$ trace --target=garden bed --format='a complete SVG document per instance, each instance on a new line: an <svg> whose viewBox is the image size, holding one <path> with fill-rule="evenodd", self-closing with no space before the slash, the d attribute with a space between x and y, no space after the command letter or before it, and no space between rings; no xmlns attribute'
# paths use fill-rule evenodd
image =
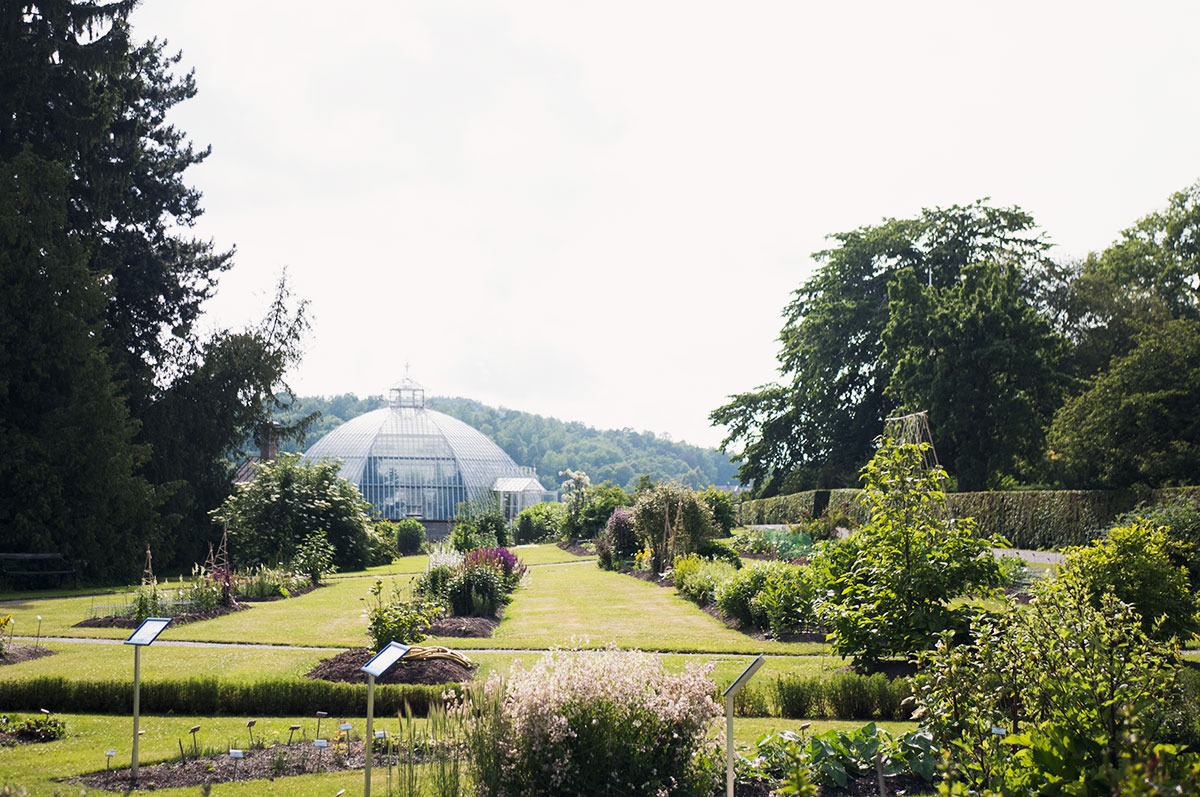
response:
<svg viewBox="0 0 1200 797"><path fill-rule="evenodd" d="M502 616L503 607L497 613L497 617L477 617L449 616L441 618L429 625L424 631L430 636L439 637L478 638L489 638L493 636Z"/></svg>
<svg viewBox="0 0 1200 797"><path fill-rule="evenodd" d="M216 618L252 608L241 603L205 611L185 613L172 618L172 623L176 625L202 621ZM133 629L138 627L142 621L132 617L109 616L88 618L76 623L72 627L87 628L122 628Z"/></svg>
<svg viewBox="0 0 1200 797"><path fill-rule="evenodd" d="M423 684L428 685L462 683L474 680L478 665L466 667L457 662L446 659L422 659L408 662L402 660L377 679L379 684ZM331 658L323 660L305 676L310 679L352 683L367 683L367 675L360 669L375 655L366 648L353 648Z"/></svg>
<svg viewBox="0 0 1200 797"><path fill-rule="evenodd" d="M596 552L585 547L577 541L561 541L557 543L557 547L566 552L579 557L594 557Z"/></svg>
<svg viewBox="0 0 1200 797"><path fill-rule="evenodd" d="M266 749L246 750L244 758L236 761L224 753L215 754L139 767L138 790L154 790L256 780L273 780L279 777L362 769L366 763L361 741L354 743L348 752L344 743L323 749L314 747L310 740L291 744L280 744ZM69 779L68 783L113 792L128 793L130 789L130 772L128 768L101 771ZM380 752L375 755L374 766L387 767L386 756Z"/></svg>
<svg viewBox="0 0 1200 797"><path fill-rule="evenodd" d="M0 666L15 664L48 656L55 655L56 651L40 646L22 643L10 643L4 646L4 652L0 659Z"/></svg>
<svg viewBox="0 0 1200 797"><path fill-rule="evenodd" d="M289 599L299 597L309 593L320 587L327 586L324 584L315 585L309 585L291 590L287 596L279 595L275 595L263 597L248 596L239 594L235 597L238 602L269 602Z"/></svg>

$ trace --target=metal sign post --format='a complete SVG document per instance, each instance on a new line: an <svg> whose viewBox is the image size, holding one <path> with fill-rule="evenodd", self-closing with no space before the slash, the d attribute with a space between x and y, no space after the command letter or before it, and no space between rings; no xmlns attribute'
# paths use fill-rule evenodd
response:
<svg viewBox="0 0 1200 797"><path fill-rule="evenodd" d="M368 674L367 723L364 745L365 757L365 774L364 797L370 797L371 781L371 771L373 760L373 748L375 737L373 730L375 678L381 675L407 654L411 647L392 641L360 669Z"/></svg>
<svg viewBox="0 0 1200 797"><path fill-rule="evenodd" d="M726 715L726 738L727 774L726 793L727 797L734 797L734 752L733 729L733 700L736 695L762 666L765 661L764 654L760 653L724 692Z"/></svg>
<svg viewBox="0 0 1200 797"><path fill-rule="evenodd" d="M135 650L134 665L133 709L133 733L131 767L131 782L136 785L138 774L139 729L140 711L140 648L151 645L171 621L171 618L146 618L125 641L125 644L133 645Z"/></svg>

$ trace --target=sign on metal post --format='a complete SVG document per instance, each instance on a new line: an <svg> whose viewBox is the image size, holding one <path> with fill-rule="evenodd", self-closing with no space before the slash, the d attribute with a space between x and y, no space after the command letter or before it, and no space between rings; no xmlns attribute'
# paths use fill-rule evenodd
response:
<svg viewBox="0 0 1200 797"><path fill-rule="evenodd" d="M373 732L373 722L375 679L383 674L411 650L410 646L392 641L367 662L361 669L368 674L368 695L366 736L364 740L365 762L365 776L364 797L370 797L371 779L371 771L373 760L373 747L375 736Z"/></svg>
<svg viewBox="0 0 1200 797"><path fill-rule="evenodd" d="M134 646L133 730L131 765L131 782L136 784L138 775L139 727L140 713L140 648L151 645L170 623L172 618L161 618L153 617L145 619L123 643Z"/></svg>
<svg viewBox="0 0 1200 797"><path fill-rule="evenodd" d="M760 653L723 693L725 699L726 715L727 786L726 791L727 797L733 797L734 791L734 760L733 723L733 700L737 693L741 691L754 674L761 668L765 661L765 655Z"/></svg>

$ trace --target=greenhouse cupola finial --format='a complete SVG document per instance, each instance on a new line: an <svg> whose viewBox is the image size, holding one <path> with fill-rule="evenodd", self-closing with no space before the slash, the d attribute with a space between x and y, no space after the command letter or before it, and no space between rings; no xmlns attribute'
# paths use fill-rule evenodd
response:
<svg viewBox="0 0 1200 797"><path fill-rule="evenodd" d="M392 408L401 408L405 407L423 409L425 405L425 390L423 386L414 380L407 376L407 366L406 369L406 376L389 390L389 403Z"/></svg>

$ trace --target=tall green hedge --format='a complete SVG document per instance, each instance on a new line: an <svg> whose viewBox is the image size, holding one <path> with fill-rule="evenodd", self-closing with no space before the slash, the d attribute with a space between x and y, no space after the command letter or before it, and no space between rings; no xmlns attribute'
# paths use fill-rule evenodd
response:
<svg viewBox="0 0 1200 797"><path fill-rule="evenodd" d="M1028 491L953 493L947 496L947 506L955 517L975 517L981 535L1005 537L1015 548L1047 549L1086 544L1108 528L1116 517L1142 504L1150 506L1186 500L1200 507L1200 487L1180 487L1146 491ZM810 491L773 498L745 501L742 506L742 521L744 525L804 522L811 519L817 492ZM856 505L860 490L841 489L830 491L829 505L834 506L843 501L849 501Z"/></svg>
<svg viewBox="0 0 1200 797"><path fill-rule="evenodd" d="M325 710L332 715L361 716L366 712L367 687L363 684L348 684L314 680L274 680L249 683L234 683L210 677L143 681L140 692L140 711L150 714L272 716L302 716ZM70 680L59 677L39 677L34 679L0 681L0 710L35 711L43 707L56 712L129 714L132 710L132 680ZM440 703L449 686L383 685L376 686L375 711L380 716L395 714L408 702L416 716L424 716L430 705Z"/></svg>

